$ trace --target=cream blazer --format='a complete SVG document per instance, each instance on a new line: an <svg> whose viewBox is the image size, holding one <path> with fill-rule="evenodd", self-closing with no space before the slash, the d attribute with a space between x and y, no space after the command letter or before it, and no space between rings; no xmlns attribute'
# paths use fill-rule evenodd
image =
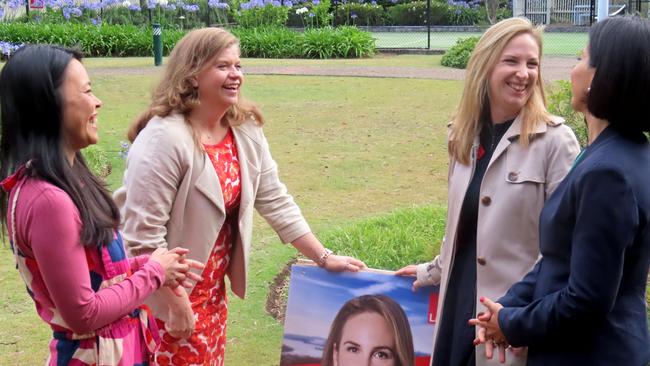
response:
<svg viewBox="0 0 650 366"><path fill-rule="evenodd" d="M132 255L149 252L159 247L170 248L181 246L190 249L188 257L206 263L225 219L224 202L217 174L207 154L195 144L192 131L182 115L174 114L167 117L154 117L135 139L129 151L124 174L123 186L114 193L114 198L120 210L125 244ZM277 166L270 153L267 141L260 126L252 121L248 121L232 129L238 152L240 168L241 193L238 220L238 230L228 271L232 292L243 299L245 295L251 243L254 207L260 213L277 233L284 243L291 242L310 232L309 226L278 176ZM166 307L153 296L150 303L156 316L166 321Z"/></svg>
<svg viewBox="0 0 650 366"><path fill-rule="evenodd" d="M527 148L520 144L519 139L522 121L520 115L513 122L495 149L481 183L477 227L477 252L476 265L477 271L475 309L479 312L485 310L478 300L483 296L497 300L516 282L531 270L539 255L539 216L544 203L569 171L580 148L573 131L557 116L551 125L539 123ZM473 145L470 165L464 165L453 159L450 161L448 181L448 206L446 230L439 255L432 262L418 265L417 270L417 279L426 284L440 285L439 299L437 312L439 323L443 314L446 290L456 249L456 237L458 222L463 201L474 171L478 141L478 136ZM491 360L486 359L483 345L476 349L476 366L501 365L496 356ZM514 358L511 354L507 358L507 365L525 365L525 357ZM434 353L437 334L434 334Z"/></svg>

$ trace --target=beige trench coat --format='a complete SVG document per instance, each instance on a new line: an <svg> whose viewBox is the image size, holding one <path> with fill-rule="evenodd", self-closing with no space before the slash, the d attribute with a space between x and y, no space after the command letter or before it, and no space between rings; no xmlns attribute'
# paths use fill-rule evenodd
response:
<svg viewBox="0 0 650 366"><path fill-rule="evenodd" d="M489 163L481 184L477 228L477 251L476 266L477 271L475 308L477 312L485 310L478 300L483 296L496 300L504 294L512 284L521 279L533 266L539 255L538 226L539 217L543 204L568 172L579 150L579 145L573 132L559 117L550 125L539 123L529 146L525 147L518 143L521 123L521 114L513 122L497 146ZM432 262L418 265L417 278L425 284L440 285L439 303L437 311L439 323L442 315L448 279L456 248L456 232L460 213L465 194L472 177L478 143L477 136L472 152L470 165L464 165L452 159L450 163L448 181L448 201L447 224L440 254ZM496 357L491 360L486 359L483 346L478 346L476 353L476 366L501 365ZM516 358L509 354L507 365L525 365L525 357ZM434 354L437 333L434 337Z"/></svg>
<svg viewBox="0 0 650 366"><path fill-rule="evenodd" d="M225 219L225 208L218 177L206 153L197 147L191 130L182 116L176 114L164 118L154 117L137 137L130 149L127 160L123 184L113 195L120 210L123 222L122 228L125 244L132 254L149 252L159 247L172 248L180 246L190 249L188 257L206 263ZM266 219L284 243L291 242L310 232L309 226L278 176L277 166L270 153L267 141L260 126L250 121L232 129L238 151L240 166L241 193L238 222L238 233L232 253L228 273L233 293L240 297L245 296L252 231L254 207ZM163 320L167 319L167 306L154 295L148 302L157 317Z"/></svg>

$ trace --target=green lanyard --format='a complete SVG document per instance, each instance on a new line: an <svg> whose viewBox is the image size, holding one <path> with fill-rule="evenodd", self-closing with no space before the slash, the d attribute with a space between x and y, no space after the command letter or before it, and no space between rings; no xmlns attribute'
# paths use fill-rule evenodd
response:
<svg viewBox="0 0 650 366"><path fill-rule="evenodd" d="M586 151L586 148L585 148L580 151L580 152L576 157L569 172L571 172L580 162L583 158Z"/></svg>

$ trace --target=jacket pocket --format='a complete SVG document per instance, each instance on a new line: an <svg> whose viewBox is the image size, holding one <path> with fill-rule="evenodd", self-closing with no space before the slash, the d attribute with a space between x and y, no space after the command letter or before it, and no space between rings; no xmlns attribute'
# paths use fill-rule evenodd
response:
<svg viewBox="0 0 650 366"><path fill-rule="evenodd" d="M543 184L546 182L544 164L544 157L540 155L521 152L517 154L508 154L506 157L506 163L505 178L506 182L513 184L519 184L530 183Z"/></svg>

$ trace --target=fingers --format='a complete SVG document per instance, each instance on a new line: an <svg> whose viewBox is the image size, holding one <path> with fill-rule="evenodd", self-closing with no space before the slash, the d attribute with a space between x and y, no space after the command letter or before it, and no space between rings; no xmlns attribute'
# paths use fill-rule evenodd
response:
<svg viewBox="0 0 650 366"><path fill-rule="evenodd" d="M485 343L485 350L486 358L491 359L493 358L494 345L496 345L492 342L490 341Z"/></svg>
<svg viewBox="0 0 650 366"><path fill-rule="evenodd" d="M507 346L503 344L501 344L498 346L499 358L499 362L501 363L505 363L506 361L506 350Z"/></svg>
<svg viewBox="0 0 650 366"><path fill-rule="evenodd" d="M176 247L174 248L169 250L169 252L176 254L180 256L183 256L189 253L189 249L184 248L180 247Z"/></svg>
<svg viewBox="0 0 650 366"><path fill-rule="evenodd" d="M185 291L182 286L179 286L178 284L175 286L170 286L172 291L177 297L181 297L185 294L182 293ZM181 338L181 336L176 336L170 333L171 335L177 338Z"/></svg>
<svg viewBox="0 0 650 366"><path fill-rule="evenodd" d="M366 264L362 261L358 259L351 257L347 257L347 260L348 258L350 264L355 266L359 268L359 269L363 269L367 268Z"/></svg>
<svg viewBox="0 0 650 366"><path fill-rule="evenodd" d="M395 275L402 276L414 276L416 275L417 267L416 265L409 265L400 269L395 272Z"/></svg>
<svg viewBox="0 0 650 366"><path fill-rule="evenodd" d="M422 283L420 281L416 280L413 282L412 289L416 293L419 288L423 287Z"/></svg>
<svg viewBox="0 0 650 366"><path fill-rule="evenodd" d="M195 269L204 269L205 265L202 263L198 261L190 259L185 259L182 261L190 267L188 268Z"/></svg>
<svg viewBox="0 0 650 366"><path fill-rule="evenodd" d="M199 282L203 280L203 278L199 275L193 272L189 271L186 274L187 278L190 280L197 282Z"/></svg>
<svg viewBox="0 0 650 366"><path fill-rule="evenodd" d="M482 297L481 296L480 301L491 313L496 313L496 311L500 309L501 305L495 302L486 297Z"/></svg>

